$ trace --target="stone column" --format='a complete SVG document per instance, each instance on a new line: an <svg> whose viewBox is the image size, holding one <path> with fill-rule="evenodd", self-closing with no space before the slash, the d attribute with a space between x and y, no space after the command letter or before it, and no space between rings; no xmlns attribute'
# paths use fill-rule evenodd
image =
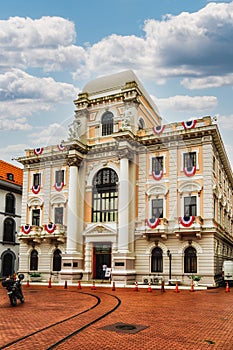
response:
<svg viewBox="0 0 233 350"><path fill-rule="evenodd" d="M83 227L82 222L82 218L79 217L80 213L79 206L82 206L82 204L79 187L78 160L79 159L75 157L71 157L68 161L69 169L69 191L68 198L67 233L66 250L62 257L62 269L60 274L62 280L77 280L82 278L83 272L83 250L82 229Z"/></svg>
<svg viewBox="0 0 233 350"><path fill-rule="evenodd" d="M123 154L123 156L120 160L120 167L119 190L119 217L118 238L118 251L121 252L128 252L129 234L129 161L125 154Z"/></svg>
<svg viewBox="0 0 233 350"><path fill-rule="evenodd" d="M118 155L120 162L119 185L119 195L118 218L118 235L117 246L113 248L116 249L113 253L113 257L112 280L114 281L128 283L135 280L136 270L135 272L134 263L135 259L134 254L132 250L132 242L134 238L134 228L130 222L130 218L132 215L130 217L130 209L132 209L132 204L131 191L134 189L131 187L130 176L130 162L133 158L133 153L128 144L124 144L119 146Z"/></svg>
<svg viewBox="0 0 233 350"><path fill-rule="evenodd" d="M68 254L69 253L76 252L77 249L76 244L77 246L76 236L78 232L78 169L77 165L71 165L69 169L69 185L68 206L68 216L67 237L67 244L66 249Z"/></svg>

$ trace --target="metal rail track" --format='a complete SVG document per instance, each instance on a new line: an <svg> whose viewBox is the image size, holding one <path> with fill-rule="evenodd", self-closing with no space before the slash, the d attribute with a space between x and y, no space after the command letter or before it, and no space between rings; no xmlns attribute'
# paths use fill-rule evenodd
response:
<svg viewBox="0 0 233 350"><path fill-rule="evenodd" d="M109 293L101 292L90 293L84 292L79 292L77 293L89 295L93 297L97 300L95 304L91 307L78 313L59 321L42 328L36 331L21 337L2 346L0 350L9 349L29 349L51 350L64 343L71 338L110 314L116 310L121 304L121 300L116 296ZM106 309L106 298L109 298L114 299L114 305ZM40 349L35 345L39 343ZM54 338L56 338L56 342L54 342ZM90 315L91 312L94 315ZM63 330L67 328L67 331Z"/></svg>

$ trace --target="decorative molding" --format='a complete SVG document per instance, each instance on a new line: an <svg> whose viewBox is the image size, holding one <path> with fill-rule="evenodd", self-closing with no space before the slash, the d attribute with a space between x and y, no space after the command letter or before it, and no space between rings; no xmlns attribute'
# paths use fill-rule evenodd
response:
<svg viewBox="0 0 233 350"><path fill-rule="evenodd" d="M30 198L27 202L27 204L29 208L31 207L35 207L37 206L42 207L44 202L41 198L37 197L34 197Z"/></svg>
<svg viewBox="0 0 233 350"><path fill-rule="evenodd" d="M78 166L80 164L81 160L77 157L75 156L76 157L71 157L67 159L67 164L69 167L72 166Z"/></svg>
<svg viewBox="0 0 233 350"><path fill-rule="evenodd" d="M132 161L134 158L134 153L132 152L133 151L127 148L121 148L123 149L119 149L117 152L117 155L119 159L127 158L127 159Z"/></svg>

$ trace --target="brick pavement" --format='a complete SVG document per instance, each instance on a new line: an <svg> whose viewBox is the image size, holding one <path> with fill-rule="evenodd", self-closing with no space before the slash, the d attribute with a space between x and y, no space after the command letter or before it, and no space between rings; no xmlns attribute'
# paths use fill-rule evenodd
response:
<svg viewBox="0 0 233 350"><path fill-rule="evenodd" d="M137 293L131 288L117 288L114 292L111 288L106 288L97 286L96 291L92 291L90 286L82 287L81 293L75 286L68 286L67 290L61 286L53 287L30 285L29 289L23 286L25 297L25 304L12 308L9 303L5 288L0 287L0 348L10 341L72 315L76 312L82 311L94 305L97 301L88 294L99 296L108 293L121 298L121 306L114 312L68 340L65 344L59 345L55 349L82 350L93 350L100 349L109 350L164 349L189 350L204 349L233 350L233 288L229 294L222 288L191 292L187 290L181 290L177 294L174 289L166 290L164 294L158 289L149 293L146 288L139 288ZM27 340L27 345L10 347L11 349L44 350L43 340L39 335L36 345ZM54 339L58 337L55 332ZM119 329L118 325L124 327Z"/></svg>

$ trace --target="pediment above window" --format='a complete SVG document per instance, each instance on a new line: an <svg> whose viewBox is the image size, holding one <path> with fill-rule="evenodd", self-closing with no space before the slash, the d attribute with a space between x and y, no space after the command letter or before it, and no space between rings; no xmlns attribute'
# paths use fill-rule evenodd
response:
<svg viewBox="0 0 233 350"><path fill-rule="evenodd" d="M179 186L178 191L180 193L185 193L190 192L188 193L195 192L200 192L202 189L202 185L199 183L195 181L187 181L189 182L184 182Z"/></svg>
<svg viewBox="0 0 233 350"><path fill-rule="evenodd" d="M86 229L83 234L86 235L111 235L116 234L116 223L107 224L103 223L92 223L88 224Z"/></svg>
<svg viewBox="0 0 233 350"><path fill-rule="evenodd" d="M65 196L60 194L59 194L52 196L51 201L51 205L65 204L67 200Z"/></svg>
<svg viewBox="0 0 233 350"><path fill-rule="evenodd" d="M155 195L162 195L166 196L168 192L168 188L166 186L162 185L153 185L155 186L150 186L146 193L148 196Z"/></svg>
<svg viewBox="0 0 233 350"><path fill-rule="evenodd" d="M33 197L31 198L27 201L28 208L29 207L42 207L43 203L44 203L42 199L37 197Z"/></svg>

